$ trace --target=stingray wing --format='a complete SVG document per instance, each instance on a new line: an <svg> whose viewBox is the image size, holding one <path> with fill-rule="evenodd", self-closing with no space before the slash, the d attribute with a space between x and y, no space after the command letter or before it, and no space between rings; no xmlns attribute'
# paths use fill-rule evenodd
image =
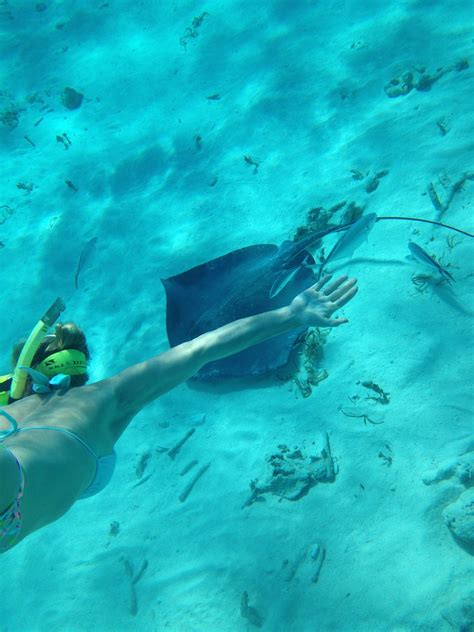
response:
<svg viewBox="0 0 474 632"><path fill-rule="evenodd" d="M251 306L252 300L257 303L254 313L258 313L259 303L256 296L258 290L254 287L256 280L261 287L274 255L277 251L277 247L272 245L259 245L246 247L201 264L175 276L162 280L165 289L167 301L167 331L170 345L174 346L239 318L251 315Z"/></svg>
<svg viewBox="0 0 474 632"><path fill-rule="evenodd" d="M271 244L261 244L240 249L202 264L175 276L162 280L167 297L167 332L170 345L174 346L235 320L280 307L288 303L296 293L311 284L314 276L310 270L301 269L275 298L270 298L270 291L276 274L275 265L279 248ZM197 376L204 379L213 377L255 375L264 374L286 364L292 347L301 330L277 337L225 359L208 364Z"/></svg>

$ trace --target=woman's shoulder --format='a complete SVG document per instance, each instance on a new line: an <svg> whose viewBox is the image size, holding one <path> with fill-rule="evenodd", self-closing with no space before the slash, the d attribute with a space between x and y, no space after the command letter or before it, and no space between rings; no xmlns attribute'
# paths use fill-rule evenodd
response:
<svg viewBox="0 0 474 632"><path fill-rule="evenodd" d="M44 404L45 396L41 395L35 395L35 394L23 398L6 406L0 407L15 419L19 427L21 427L25 418L37 409L40 405Z"/></svg>

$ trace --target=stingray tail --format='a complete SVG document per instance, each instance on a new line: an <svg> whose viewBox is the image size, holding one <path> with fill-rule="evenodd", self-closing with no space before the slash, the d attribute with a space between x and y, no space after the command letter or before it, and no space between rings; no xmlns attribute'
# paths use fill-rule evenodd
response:
<svg viewBox="0 0 474 632"><path fill-rule="evenodd" d="M436 221L413 217L391 216L379 216L376 221L387 220L413 221L431 224L444 228L448 230L454 231L469 237L474 238L474 234L472 234L462 229Z"/></svg>

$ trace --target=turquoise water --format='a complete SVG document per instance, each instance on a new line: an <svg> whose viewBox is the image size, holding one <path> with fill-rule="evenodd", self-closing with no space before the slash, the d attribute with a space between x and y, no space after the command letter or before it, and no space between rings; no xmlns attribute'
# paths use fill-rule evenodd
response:
<svg viewBox="0 0 474 632"><path fill-rule="evenodd" d="M85 329L92 353L91 379L95 381L167 349L165 293L159 280L251 244L278 244L330 223L340 224L360 213L424 218L473 232L473 7L467 2L174 2L4 2L0 3L1 50L0 119L0 252L4 298L0 321L4 373L8 371L11 344L27 333L57 295L67 302L65 316ZM99 496L77 503L65 517L37 532L0 559L0 632L119 630L187 632L231 632L259 628L273 632L468 631L474 626L472 490L473 442L473 239L427 223L378 221L352 258L335 261L330 269L359 277L360 295L343 310L350 323L326 335L322 353L308 354L299 371L288 378L180 386L141 411L116 447L120 459L112 482ZM315 485L293 501L273 487L249 503L251 481L262 485L271 474L269 459L275 455L291 465L285 445L301 468L323 451L327 432L336 468L333 483L315 475ZM436 272L406 260L408 241L415 241L451 273L456 282L440 284ZM194 474L210 463L187 497L180 500ZM80 256L92 238L97 240L77 274ZM173 460L166 453L194 429ZM323 242L325 256L337 240L333 234ZM187 309L197 312L200 302L193 297ZM286 496L300 490L296 481Z"/></svg>

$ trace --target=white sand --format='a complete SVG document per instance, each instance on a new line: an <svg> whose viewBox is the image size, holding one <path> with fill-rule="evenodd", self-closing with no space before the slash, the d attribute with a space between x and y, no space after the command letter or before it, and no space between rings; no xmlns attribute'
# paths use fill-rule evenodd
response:
<svg viewBox="0 0 474 632"><path fill-rule="evenodd" d="M0 124L2 231L0 252L4 300L0 328L5 373L12 341L25 334L57 294L68 300L66 316L86 328L93 353L92 378L98 379L167 348L164 293L159 280L246 244L280 242L292 236L311 208L352 200L379 214L440 219L426 191L431 181L443 200L462 174L472 169L473 68L448 72L428 90L388 99L383 88L392 78L423 65L430 76L472 53L472 9L467 2L230 2L128 3L46 2L47 10L38 13L30 1L1 3L1 110L22 109L15 129ZM351 322L329 335L321 365L330 375L305 400L292 382L256 388L199 390L183 385L141 412L118 445L119 464L112 483L101 495L77 504L65 517L30 537L0 559L0 632L167 630L171 632L229 632L257 629L241 616L240 603L244 590L270 632L450 632L474 620L472 553L455 541L443 521L443 509L466 489L455 477L427 487L422 476L473 447L473 241L460 235L448 249L449 232L415 223L379 222L352 262L338 268L360 278L360 294L344 311ZM265 475L265 459L282 444L310 449L322 430L328 432L339 470L335 483L316 485L301 501L279 501L274 495L243 509L251 480ZM448 263L457 283L419 293L411 280L417 269L404 260L410 238ZM466 181L440 220L473 232L473 181ZM340 407L353 407L348 397L374 394L356 383L371 380L391 394L388 406L361 400L357 408L384 421L377 426L343 414ZM307 555L288 582L288 570L316 542L326 547L326 557L317 583L310 582L314 564ZM179 475L190 460L211 464L183 504L177 499L192 474ZM82 247L94 236L99 243L74 292L74 274ZM159 447L172 447L194 424L197 413L206 418L173 461ZM130 583L123 560L137 572L145 559L149 564L136 586L137 614L131 614ZM373 173L390 171L369 195L350 170ZM60 102L65 85L85 94L81 109L69 111ZM151 478L137 487L136 466L147 449L152 453L144 474ZM195 37L179 45L194 17L206 13ZM257 175L244 161L245 154L260 162ZM72 143L67 150L55 138L65 133ZM18 182L35 185L30 193L16 187ZM109 536L111 522L120 523L117 536ZM378 454L392 455L391 466Z"/></svg>

